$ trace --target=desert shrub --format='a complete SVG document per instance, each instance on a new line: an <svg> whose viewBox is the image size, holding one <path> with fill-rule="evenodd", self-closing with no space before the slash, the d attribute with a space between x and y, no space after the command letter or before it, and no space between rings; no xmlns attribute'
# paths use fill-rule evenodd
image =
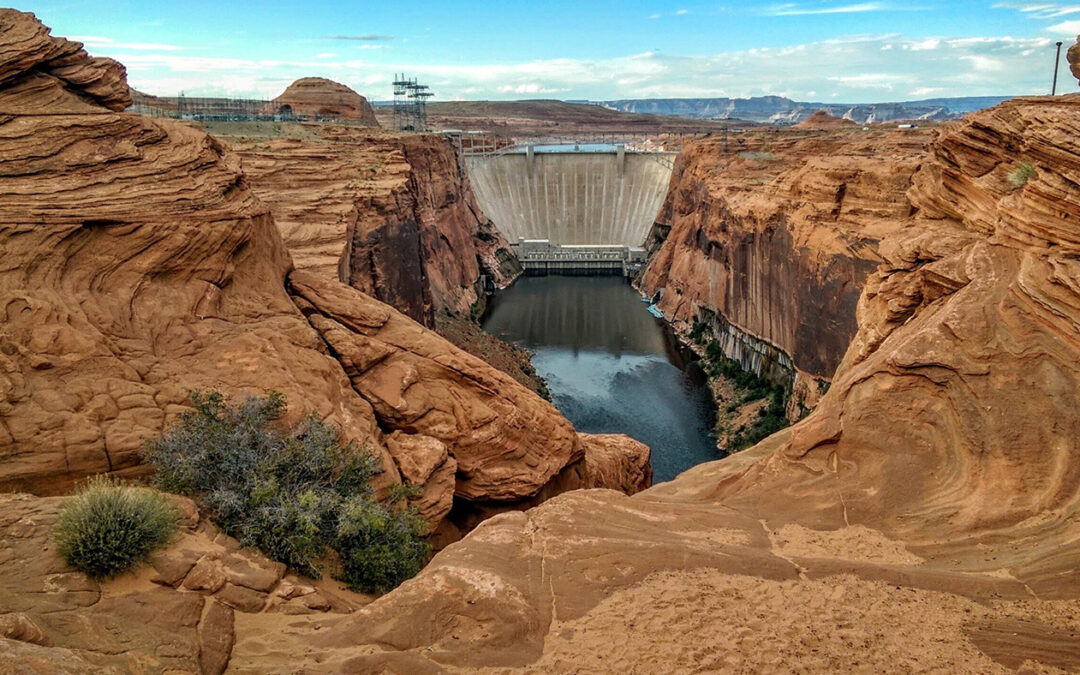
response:
<svg viewBox="0 0 1080 675"><path fill-rule="evenodd" d="M1008 178L1010 183L1016 188L1020 188L1027 184L1031 179L1037 177L1037 171L1032 163L1024 161L1019 163L1017 167L1011 172Z"/></svg>
<svg viewBox="0 0 1080 675"><path fill-rule="evenodd" d="M690 339L698 345L703 345L707 335L710 331L708 324L697 320L693 325L689 335Z"/></svg>
<svg viewBox="0 0 1080 675"><path fill-rule="evenodd" d="M785 395L783 389L777 387L768 395L769 403L760 409L757 418L751 424L740 429L731 440L728 445L728 451L736 452L752 446L776 432L788 427L790 423L786 415Z"/></svg>
<svg viewBox="0 0 1080 675"><path fill-rule="evenodd" d="M111 577L134 566L160 547L164 546L177 530L178 513L166 496L149 488L124 486L103 475L88 480L84 488L66 502L60 513L53 532L58 552L68 564L93 578L102 579Z"/></svg>
<svg viewBox="0 0 1080 675"><path fill-rule="evenodd" d="M319 578L323 561L332 551L338 554L344 570L342 578L352 587L365 590L387 590L418 571L429 550L421 536L427 525L405 506L406 489L396 490L388 505L377 502L369 481L379 469L377 460L366 450L342 444L337 430L310 414L292 429L281 428L280 419L287 410L284 395L273 392L264 397L249 397L230 405L219 392L191 392L190 399L195 411L184 415L163 437L148 442L144 453L157 472L155 479L160 488L195 496L208 514L227 534L306 575ZM364 520L347 515L362 512L368 515ZM363 566L349 561L364 561Z"/></svg>
<svg viewBox="0 0 1080 675"><path fill-rule="evenodd" d="M750 423L738 428L727 444L727 451L732 452L742 450L755 444L772 434L791 425L786 415L786 404L791 392L783 387L774 384L751 371L743 369L739 363L727 357L718 341L712 340L706 345L704 370L712 377L722 377L728 380L736 391L737 396L727 404L724 410L727 415L734 415L743 406L752 402L767 399L769 403L760 409L757 418ZM718 418L717 433L727 433L727 421L722 424Z"/></svg>
<svg viewBox="0 0 1080 675"><path fill-rule="evenodd" d="M351 587L367 592L386 592L415 575L423 565L428 553L428 547L421 537L426 532L427 524L418 518L401 517L401 511L386 509L371 500L355 499L344 504L338 520L337 539L342 569L341 578Z"/></svg>

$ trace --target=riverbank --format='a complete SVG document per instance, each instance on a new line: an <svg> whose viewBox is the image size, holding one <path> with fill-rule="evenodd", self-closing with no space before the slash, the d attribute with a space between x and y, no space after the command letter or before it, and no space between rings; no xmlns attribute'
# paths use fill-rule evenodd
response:
<svg viewBox="0 0 1080 675"><path fill-rule="evenodd" d="M691 324L681 321L669 321L666 317L660 319L683 348L694 355L705 378L715 411L712 434L717 450L724 456L750 447L768 436L789 426L810 412L807 408L792 405L793 389L770 381L742 368L738 363L726 356L710 325L701 321ZM632 286L641 293L636 279ZM791 408L799 408L792 416Z"/></svg>

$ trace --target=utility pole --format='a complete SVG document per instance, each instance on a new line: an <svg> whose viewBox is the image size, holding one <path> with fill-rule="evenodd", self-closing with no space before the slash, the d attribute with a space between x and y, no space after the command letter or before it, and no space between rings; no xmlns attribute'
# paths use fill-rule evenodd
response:
<svg viewBox="0 0 1080 675"><path fill-rule="evenodd" d="M1060 60L1060 55L1063 42L1059 41L1056 44L1056 56L1055 60L1052 90L1052 96L1056 96L1056 90Z"/></svg>

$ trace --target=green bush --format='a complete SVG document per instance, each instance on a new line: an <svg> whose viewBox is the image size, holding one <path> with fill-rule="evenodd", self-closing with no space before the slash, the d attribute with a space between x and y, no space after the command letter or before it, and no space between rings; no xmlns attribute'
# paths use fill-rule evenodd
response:
<svg viewBox="0 0 1080 675"><path fill-rule="evenodd" d="M706 345L704 370L712 377L722 377L730 381L738 396L725 407L726 414L733 415L743 406L754 401L768 399L768 404L760 409L757 418L751 423L738 428L727 444L728 452L737 452L755 444L772 434L791 425L786 415L786 404L791 393L783 387L774 384L751 371L743 369L739 363L727 357L718 341L712 340ZM723 429L718 419L717 433L727 433L727 423L723 422Z"/></svg>
<svg viewBox="0 0 1080 675"><path fill-rule="evenodd" d="M86 486L64 504L54 528L54 536L59 553L69 565L96 579L109 578L134 566L155 550L165 545L177 530L178 513L165 495L147 488L122 486L105 475L88 479Z"/></svg>
<svg viewBox="0 0 1080 675"><path fill-rule="evenodd" d="M427 525L404 505L408 489L396 490L386 506L376 500L369 482L379 469L378 462L368 451L340 443L338 431L310 414L292 429L284 429L277 423L287 410L284 396L274 391L264 397L247 397L233 406L217 392L191 392L190 399L195 411L187 414L161 438L148 442L144 453L156 471L155 483L163 489L196 497L206 512L227 534L306 575L318 578L329 554L335 551L342 561L342 579L352 587L367 591L385 591L418 572L429 550L422 537Z"/></svg>
<svg viewBox="0 0 1080 675"><path fill-rule="evenodd" d="M1033 164L1024 160L1009 174L1009 182L1016 188L1020 188L1024 186L1033 178L1037 177L1037 172Z"/></svg>

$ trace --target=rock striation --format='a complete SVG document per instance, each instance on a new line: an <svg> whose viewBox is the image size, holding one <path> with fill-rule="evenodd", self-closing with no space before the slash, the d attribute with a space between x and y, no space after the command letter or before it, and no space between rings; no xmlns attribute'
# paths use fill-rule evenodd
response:
<svg viewBox="0 0 1080 675"><path fill-rule="evenodd" d="M295 81L279 96L268 105L270 114L287 115L306 118L326 118L357 123L366 126L379 126L373 108L365 98L347 86L322 77L306 77Z"/></svg>
<svg viewBox="0 0 1080 675"><path fill-rule="evenodd" d="M1080 36L1077 37L1077 42L1069 47L1067 51L1067 61L1070 67L1070 71L1074 78L1080 80Z"/></svg>
<svg viewBox="0 0 1080 675"><path fill-rule="evenodd" d="M925 152L930 130L857 130L842 128L824 132L755 132L693 141L684 150L657 221L671 231L649 264L639 284L648 295L659 296L658 306L670 320L686 325L699 320L711 324L728 356L747 368L781 383L830 378L856 329L856 305L864 280L882 260L878 251L880 239L902 227L912 208L905 195Z"/></svg>
<svg viewBox="0 0 1080 675"><path fill-rule="evenodd" d="M347 126L308 126L284 131L310 137L270 138L253 135L225 137L228 145L240 155L254 193L269 207L299 270L308 270L348 284L391 305L430 328L437 312L467 314L482 296L481 274L499 288L512 282L521 269L509 246L476 204L468 180L448 139L433 135L395 135ZM258 131L241 128L230 133Z"/></svg>
<svg viewBox="0 0 1080 675"><path fill-rule="evenodd" d="M421 507L436 528L454 502L501 505L553 495L586 460L587 446L553 406L480 360L466 354L387 305L316 271L296 271L269 210L251 190L238 157L216 140L182 123L114 112L99 102L124 103L129 92L120 66L90 60L75 44L50 36L31 14L0 11L0 35L14 37L2 47L6 77L0 85L0 107L24 111L0 118L0 404L0 490L58 494L84 475L106 472L139 475L142 440L158 433L185 408L190 389L215 389L230 395L278 389L288 397L294 417L310 411L343 430L344 439L375 452L382 462L381 488L405 479L422 481ZM437 440L447 453L428 467L429 445ZM631 465L642 455L637 443L622 438Z"/></svg>
<svg viewBox="0 0 1080 675"><path fill-rule="evenodd" d="M564 494L528 512L507 513L485 522L459 544L441 552L417 578L310 640L318 663L348 661L355 670L517 668L530 672L651 669L770 670L935 670L971 673L1080 668L1080 453L1075 430L1080 423L1080 237L1074 227L1080 208L1080 96L1012 101L945 127L936 137L909 182L912 207L880 241L882 263L868 278L859 305L859 327L820 405L809 418L752 448L630 497L605 490Z"/></svg>

